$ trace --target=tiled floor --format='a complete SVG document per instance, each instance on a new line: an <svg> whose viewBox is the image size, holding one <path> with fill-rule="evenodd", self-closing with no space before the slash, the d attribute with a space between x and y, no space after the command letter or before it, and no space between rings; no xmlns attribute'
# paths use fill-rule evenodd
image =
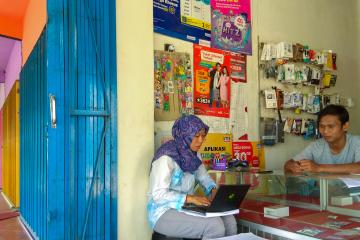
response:
<svg viewBox="0 0 360 240"><path fill-rule="evenodd" d="M20 220L18 212L15 210L10 208L10 207L3 197L0 190L0 240L30 240L32 239L27 233Z"/></svg>
<svg viewBox="0 0 360 240"><path fill-rule="evenodd" d="M1 190L0 188L0 212L2 212L10 209L9 205L8 204L3 197Z"/></svg>

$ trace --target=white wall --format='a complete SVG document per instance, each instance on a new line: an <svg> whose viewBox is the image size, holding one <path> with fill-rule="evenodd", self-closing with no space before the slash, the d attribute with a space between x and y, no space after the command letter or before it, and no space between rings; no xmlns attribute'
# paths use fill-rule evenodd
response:
<svg viewBox="0 0 360 240"><path fill-rule="evenodd" d="M360 57L359 59L360 53L360 1L356 1L357 5L353 8L356 9L356 17L357 17L354 22L354 28L357 29L357 36L355 40L356 42L357 52L356 56L355 61L356 66L360 66ZM360 97L358 94L356 100L355 98L355 103L357 106L357 111L352 111L351 113L354 118L352 118L352 126L359 123L360 117L360 110L359 112L360 106ZM360 93L360 67L357 67L357 75L354 81L357 93ZM356 131L356 133L360 135L360 129L359 131L360 126L359 125Z"/></svg>
<svg viewBox="0 0 360 240"><path fill-rule="evenodd" d="M117 0L117 30L118 80L118 119L118 162L119 188L118 217L118 239L125 240L143 240L150 239L150 230L147 223L146 214L146 195L148 180L149 162L153 154L154 139L153 94L153 42L154 36L152 26L152 1L144 0L137 1ZM252 0L253 44L253 56L248 58L248 79L250 92L249 97L249 127L254 134L254 138L258 138L258 123L259 115L257 110L259 103L258 93L257 48L257 35L263 40L274 41L284 40L294 42L306 43L316 48L336 50L338 56L338 84L335 91L353 97L356 101L357 107L351 110L352 132L360 134L360 125L354 123L360 122L360 97L356 96L360 89L360 72L358 56L360 56L359 42L360 38L359 21L360 5L358 0ZM267 148L266 156L268 168L281 168L284 161L303 148L307 144L298 138L289 138L288 143L271 148ZM161 49L163 42L170 40L155 34L155 41L154 48ZM189 43L176 41L177 52L189 47ZM166 123L155 126L159 128L167 128L172 124Z"/></svg>
<svg viewBox="0 0 360 240"><path fill-rule="evenodd" d="M153 38L152 15L152 1L146 0L131 1L125 0L116 0L117 22L117 46L118 100L118 239L125 240L143 240L150 239L150 230L147 223L146 212L146 193L148 186L149 163L153 156L154 136L153 87Z"/></svg>

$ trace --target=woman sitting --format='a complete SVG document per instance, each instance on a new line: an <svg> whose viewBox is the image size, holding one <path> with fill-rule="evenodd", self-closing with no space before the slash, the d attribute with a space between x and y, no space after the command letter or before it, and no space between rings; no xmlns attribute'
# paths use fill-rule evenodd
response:
<svg viewBox="0 0 360 240"><path fill-rule="evenodd" d="M148 217L152 228L157 232L170 237L208 239L222 237L237 234L237 225L234 216L214 217L206 218L189 215L181 211L183 204L194 204L200 206L208 206L216 190L216 185L209 175L197 154L208 132L209 127L205 124L195 115L180 117L174 124L172 130L172 134L174 139L164 144L159 148L154 157L151 164L150 183L147 208L148 212ZM205 193L208 197L194 195L194 187L197 182L203 187Z"/></svg>

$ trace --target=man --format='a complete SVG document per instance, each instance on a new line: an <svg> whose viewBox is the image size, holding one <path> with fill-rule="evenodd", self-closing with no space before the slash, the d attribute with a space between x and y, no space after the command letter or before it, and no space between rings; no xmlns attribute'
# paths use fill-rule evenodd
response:
<svg viewBox="0 0 360 240"><path fill-rule="evenodd" d="M210 101L209 106L212 107L213 101L216 100L216 107L219 108L220 106L220 89L219 82L220 76L221 64L220 63L216 63L215 68L214 68L209 71L210 83L209 87L210 93Z"/></svg>
<svg viewBox="0 0 360 240"><path fill-rule="evenodd" d="M317 140L305 148L302 152L286 162L284 168L285 172L299 173L302 172L317 172L340 173L360 173L360 137L346 133L349 127L349 115L347 111L344 107L337 105L328 105L318 114L318 128L323 138Z"/></svg>

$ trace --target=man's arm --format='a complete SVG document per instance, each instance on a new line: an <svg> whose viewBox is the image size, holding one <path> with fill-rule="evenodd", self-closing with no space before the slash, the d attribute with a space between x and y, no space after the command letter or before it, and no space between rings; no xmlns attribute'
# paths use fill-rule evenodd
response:
<svg viewBox="0 0 360 240"><path fill-rule="evenodd" d="M351 163L345 164L318 164L311 160L300 160L299 162L301 170L301 171L312 172L318 172L337 173L360 173L360 162Z"/></svg>
<svg viewBox="0 0 360 240"><path fill-rule="evenodd" d="M310 160L314 159L314 151L315 153L318 149L317 142L314 142L310 144L298 154L293 157L293 158L289 160L285 163L284 168L285 173L301 173L302 171L302 169L300 167L300 160L308 159Z"/></svg>

